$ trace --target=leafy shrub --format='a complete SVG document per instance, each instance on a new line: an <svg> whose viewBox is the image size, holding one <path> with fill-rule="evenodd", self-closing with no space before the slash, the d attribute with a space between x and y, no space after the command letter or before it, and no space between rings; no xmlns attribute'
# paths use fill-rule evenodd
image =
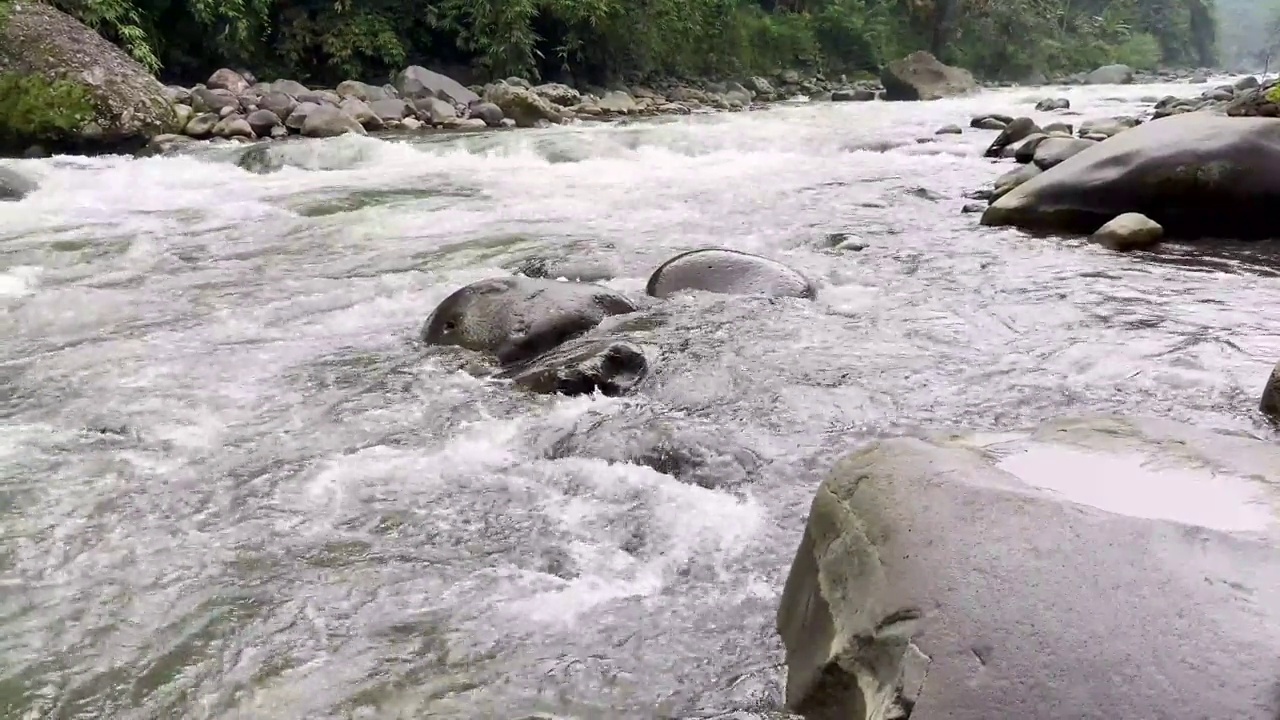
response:
<svg viewBox="0 0 1280 720"><path fill-rule="evenodd" d="M88 90L81 85L67 80L49 81L39 76L30 75L0 74L0 96L6 99L0 105L0 142L10 143L65 138L73 135L96 115L96 106Z"/></svg>

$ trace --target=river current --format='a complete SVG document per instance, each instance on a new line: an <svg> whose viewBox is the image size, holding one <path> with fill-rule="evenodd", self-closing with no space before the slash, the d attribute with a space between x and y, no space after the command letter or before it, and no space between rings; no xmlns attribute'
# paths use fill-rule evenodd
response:
<svg viewBox="0 0 1280 720"><path fill-rule="evenodd" d="M309 141L294 148L296 165L266 176L238 169L233 148L205 146L179 157L7 161L38 178L42 189L21 203L0 204L0 710L2 718L526 718L745 718L777 716L783 672L773 613L817 482L840 454L875 436L937 428L1007 429L1074 412L1140 412L1264 436L1256 399L1280 351L1280 280L1270 243L1120 255L1074 240L980 228L963 195L1009 168L980 158L995 133L967 129L973 113L1029 114L1042 96L1069 97L1076 121L1143 110L1142 96L1193 95L1202 85L1153 86L1007 89L932 103L797 104L755 112L464 136ZM529 258L575 258L615 269L607 285L639 298L649 271L676 252L714 244L768 255L796 266L822 283L816 302L702 295L665 301L652 387L631 399L532 397L476 373L465 353L423 351L414 335L435 304L462 284L508 272ZM688 483L644 466L598 459L659 417L700 438L709 457L748 452L750 471L718 482ZM575 445L575 435L600 417L616 422ZM966 127L962 135L933 135L951 122Z"/></svg>

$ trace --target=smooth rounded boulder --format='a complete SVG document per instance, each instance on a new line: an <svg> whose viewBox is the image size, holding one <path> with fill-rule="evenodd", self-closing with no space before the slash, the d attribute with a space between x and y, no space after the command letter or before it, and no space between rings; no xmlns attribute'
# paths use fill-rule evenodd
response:
<svg viewBox="0 0 1280 720"><path fill-rule="evenodd" d="M1280 236L1275 209L1280 198L1280 118L1231 118L1205 113L1188 113L1145 123L1081 151L997 199L983 214L981 223L990 226L1013 226L1031 230L1091 234L1116 216L1131 212L1141 213L1162 226L1167 237L1194 239L1198 238L1257 239Z"/></svg>
<svg viewBox="0 0 1280 720"><path fill-rule="evenodd" d="M504 366L527 362L592 329L607 317L634 312L637 308L629 299L618 293L598 285L519 277L504 277L478 281L455 291L440 303L422 327L420 338L427 345L448 345L491 354Z"/></svg>
<svg viewBox="0 0 1280 720"><path fill-rule="evenodd" d="M809 718L848 718L1102 720L1117 718L1217 718L1277 720L1280 705L1280 445L1245 436L1223 434L1156 419L1097 417L1055 421L1028 432L881 440L841 460L819 488L778 608L778 628L787 652L787 708Z"/></svg>
<svg viewBox="0 0 1280 720"><path fill-rule="evenodd" d="M689 251L676 256L665 262L654 271L647 282L646 291L651 296L665 298L681 292L693 290L724 294L748 295L762 294L774 297L792 297L811 299L816 296L816 288L812 282L798 271L780 262L761 256L729 249L712 248Z"/></svg>
<svg viewBox="0 0 1280 720"><path fill-rule="evenodd" d="M882 98L887 101L908 101L933 100L970 93L978 87L970 71L941 63L935 56L925 51L916 51L901 59L889 62L881 71L880 78L885 90Z"/></svg>

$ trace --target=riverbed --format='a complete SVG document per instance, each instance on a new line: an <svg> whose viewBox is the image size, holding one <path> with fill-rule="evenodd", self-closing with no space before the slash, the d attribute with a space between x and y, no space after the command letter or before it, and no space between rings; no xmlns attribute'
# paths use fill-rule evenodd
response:
<svg viewBox="0 0 1280 720"><path fill-rule="evenodd" d="M308 141L283 171L259 176L236 168L234 150L207 146L177 157L10 161L40 181L38 193L0 209L0 716L8 718L528 718L756 718L777 715L783 671L773 615L816 483L839 455L871 437L943 428L1003 431L1065 414L1101 411L1144 413L1271 438L1255 410L1260 389L1280 353L1280 253L1269 243L1119 255L1077 240L980 227L964 196L1006 169L980 157L995 133L966 128L972 114L999 112L1072 122L1148 109L1144 96L1194 95L1202 85L1006 89L932 103L799 103L753 112L485 134ZM817 301L694 295L665 302L653 383L631 399L533 397L476 373L474 357L420 348L415 333L437 302L458 287L538 259L576 258L615 270L607 285L639 298L649 272L670 255L699 246L723 246L777 257L820 281ZM665 419L751 455L750 473L732 482L688 483L646 467L553 450L598 417ZM1074 115L1033 112L1045 96L1069 97ZM934 135L952 122L966 127L962 135Z"/></svg>

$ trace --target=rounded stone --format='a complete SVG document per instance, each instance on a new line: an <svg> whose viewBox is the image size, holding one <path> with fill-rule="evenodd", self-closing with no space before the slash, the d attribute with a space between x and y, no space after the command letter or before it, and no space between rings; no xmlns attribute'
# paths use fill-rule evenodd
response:
<svg viewBox="0 0 1280 720"><path fill-rule="evenodd" d="M482 280L457 290L442 301L424 324L419 337L425 344L454 346L494 354L502 365L511 365L528 361L590 330L607 317L636 311L636 306L625 296L599 285L520 277L506 277Z"/></svg>
<svg viewBox="0 0 1280 720"><path fill-rule="evenodd" d="M774 297L795 297L809 299L816 297L816 289L813 283L798 271L780 262L761 256L729 249L700 249L683 253L670 259L656 269L648 280L646 291L651 296L663 298L685 291L696 290L724 294L762 294Z"/></svg>

